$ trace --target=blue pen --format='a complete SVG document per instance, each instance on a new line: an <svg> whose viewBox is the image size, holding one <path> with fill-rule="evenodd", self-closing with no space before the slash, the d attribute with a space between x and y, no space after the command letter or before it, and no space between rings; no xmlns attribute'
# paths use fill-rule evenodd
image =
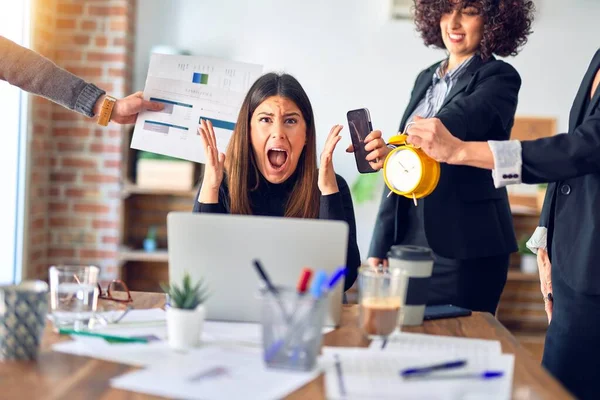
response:
<svg viewBox="0 0 600 400"><path fill-rule="evenodd" d="M340 267L332 276L328 283L327 287L327 291L330 291L338 282L341 278L345 276L346 272L346 267Z"/></svg>
<svg viewBox="0 0 600 400"><path fill-rule="evenodd" d="M476 379L489 380L499 378L505 376L503 371L492 371L487 371L471 373L453 374L420 374L410 375L402 378L408 381L427 380L440 380L463 379Z"/></svg>
<svg viewBox="0 0 600 400"><path fill-rule="evenodd" d="M460 360L456 361L448 362L429 366L425 367L419 367L406 369L400 371L400 375L404 377L409 377L417 375L423 375L428 374L434 371L443 370L453 369L462 367L467 364L467 360Z"/></svg>

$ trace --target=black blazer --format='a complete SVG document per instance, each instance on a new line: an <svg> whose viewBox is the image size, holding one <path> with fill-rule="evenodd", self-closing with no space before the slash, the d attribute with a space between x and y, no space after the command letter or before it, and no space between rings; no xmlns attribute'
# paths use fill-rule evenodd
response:
<svg viewBox="0 0 600 400"><path fill-rule="evenodd" d="M600 295L600 90L596 90L591 101L589 97L595 75L600 67L600 50L598 50L592 60L578 91L570 112L568 134L561 134L539 140L522 142L522 178L524 183L554 182L549 184L539 224L548 228L548 242L553 269L553 273L558 272L568 285L579 292L587 294Z"/></svg>
<svg viewBox="0 0 600 400"><path fill-rule="evenodd" d="M426 238L433 251L444 257L455 259L469 259L507 254L517 250L511 214L506 189L495 189L490 171L471 167L441 164L441 176L437 187L431 195L419 201L419 207L424 207L424 225ZM454 85L436 116L454 136L466 141L509 140L514 120L521 80L516 70L508 64L493 58L485 62L477 55L464 73ZM371 257L386 258L387 251L394 244L401 243L406 232L407 211L409 207L414 207L412 200L396 195L386 197L390 190L385 187L369 253ZM440 62L419 73L412 92L410 101L400 124L400 131L404 131L406 121L419 103L432 83L432 76Z"/></svg>

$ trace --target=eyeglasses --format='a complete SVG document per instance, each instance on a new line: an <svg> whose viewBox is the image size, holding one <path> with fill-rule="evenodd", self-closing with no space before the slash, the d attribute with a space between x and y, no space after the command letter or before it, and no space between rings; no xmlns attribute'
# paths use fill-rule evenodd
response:
<svg viewBox="0 0 600 400"><path fill-rule="evenodd" d="M124 281L120 280L112 280L109 284L106 290L104 291L99 283L97 284L99 296L99 299L107 300L122 303L129 303L133 301L130 291Z"/></svg>

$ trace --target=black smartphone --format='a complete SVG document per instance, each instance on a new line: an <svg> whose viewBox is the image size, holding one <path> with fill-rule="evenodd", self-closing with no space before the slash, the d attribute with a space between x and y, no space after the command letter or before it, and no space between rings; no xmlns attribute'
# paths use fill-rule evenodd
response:
<svg viewBox="0 0 600 400"><path fill-rule="evenodd" d="M376 170L372 168L370 164L366 159L368 153L365 149L364 138L373 130L369 111L365 108L360 109L352 110L347 112L348 125L353 146L358 171L361 173L369 173L376 172Z"/></svg>
<svg viewBox="0 0 600 400"><path fill-rule="evenodd" d="M456 306L449 304L444 305L430 305L426 306L424 314L424 320L430 320L448 318L452 318L471 315L472 311L468 309Z"/></svg>

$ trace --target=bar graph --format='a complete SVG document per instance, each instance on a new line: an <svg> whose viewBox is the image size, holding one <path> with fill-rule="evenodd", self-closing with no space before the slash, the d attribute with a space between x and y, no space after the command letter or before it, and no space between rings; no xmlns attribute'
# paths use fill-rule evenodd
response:
<svg viewBox="0 0 600 400"><path fill-rule="evenodd" d="M193 83L200 84L208 84L208 74L195 72L193 74L192 81Z"/></svg>

